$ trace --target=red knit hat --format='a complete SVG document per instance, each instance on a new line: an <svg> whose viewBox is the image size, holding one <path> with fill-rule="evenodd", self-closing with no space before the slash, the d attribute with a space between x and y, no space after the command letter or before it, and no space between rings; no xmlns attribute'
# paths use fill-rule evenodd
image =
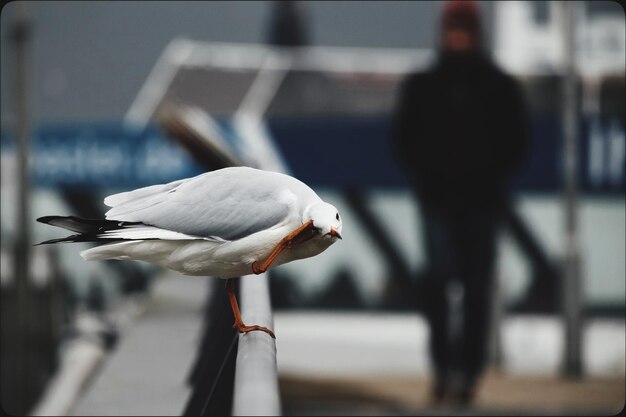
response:
<svg viewBox="0 0 626 417"><path fill-rule="evenodd" d="M443 8L442 19L442 25L444 30L454 28L462 29L478 35L481 30L481 21L479 4L472 0L452 0L446 2Z"/></svg>

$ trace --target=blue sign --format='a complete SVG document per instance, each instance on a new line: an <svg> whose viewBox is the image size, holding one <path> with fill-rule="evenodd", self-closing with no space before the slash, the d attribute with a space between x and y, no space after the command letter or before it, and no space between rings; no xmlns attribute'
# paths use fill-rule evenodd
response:
<svg viewBox="0 0 626 417"><path fill-rule="evenodd" d="M31 170L35 184L45 186L95 187L118 187L131 188L167 182L199 174L204 170L185 149L164 135L158 128L151 126L145 129L135 129L119 124L87 124L85 125L57 126L43 127L34 132L32 143ZM2 153L13 151L12 142L2 134Z"/></svg>

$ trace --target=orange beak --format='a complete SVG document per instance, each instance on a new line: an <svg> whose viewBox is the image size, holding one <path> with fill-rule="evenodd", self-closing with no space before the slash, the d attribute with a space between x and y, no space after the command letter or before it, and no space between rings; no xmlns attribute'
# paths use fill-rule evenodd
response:
<svg viewBox="0 0 626 417"><path fill-rule="evenodd" d="M334 237L336 237L340 239L342 239L341 235L337 232L336 228L331 228L331 230L329 234Z"/></svg>

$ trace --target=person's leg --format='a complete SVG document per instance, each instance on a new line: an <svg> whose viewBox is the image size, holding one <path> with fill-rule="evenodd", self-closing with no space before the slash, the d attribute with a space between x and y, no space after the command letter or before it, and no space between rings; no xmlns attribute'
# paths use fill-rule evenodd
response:
<svg viewBox="0 0 626 417"><path fill-rule="evenodd" d="M433 394L436 400L440 400L444 393L450 358L449 306L447 294L447 285L453 273L454 257L452 249L452 237L449 213L435 207L423 206L421 210L424 231L423 238L427 257L427 273L424 286L425 314L429 324L430 333L429 344L431 360L435 382Z"/></svg>
<svg viewBox="0 0 626 417"><path fill-rule="evenodd" d="M495 210L483 209L467 210L462 217L462 223L459 228L461 253L461 275L464 289L463 306L463 321L460 344L461 354L458 368L463 379L459 394L459 400L465 402L471 401L475 383L484 370L488 358L489 334L491 321L490 316L492 307L494 272L496 252L496 240L499 223L499 217Z"/></svg>

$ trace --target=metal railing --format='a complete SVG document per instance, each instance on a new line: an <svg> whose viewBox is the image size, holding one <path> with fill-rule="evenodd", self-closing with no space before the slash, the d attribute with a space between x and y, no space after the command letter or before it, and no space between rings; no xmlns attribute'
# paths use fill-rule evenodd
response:
<svg viewBox="0 0 626 417"><path fill-rule="evenodd" d="M275 340L263 332L251 332L247 334L240 334L237 353L233 399L232 415L239 416L264 415L280 415L281 410L278 383ZM246 276L241 278L240 295L242 303L242 315L245 321L274 329L267 275L258 276Z"/></svg>
<svg viewBox="0 0 626 417"><path fill-rule="evenodd" d="M238 333L231 327L234 320L223 283L219 280L210 280L210 292L206 306L205 327L196 360L188 379L192 387L192 392L182 414L186 416L235 415L280 415L281 410L276 362L276 351L275 340L263 332ZM241 304L241 310L244 321L273 328L273 319L266 273L258 276L242 276L235 285Z"/></svg>

